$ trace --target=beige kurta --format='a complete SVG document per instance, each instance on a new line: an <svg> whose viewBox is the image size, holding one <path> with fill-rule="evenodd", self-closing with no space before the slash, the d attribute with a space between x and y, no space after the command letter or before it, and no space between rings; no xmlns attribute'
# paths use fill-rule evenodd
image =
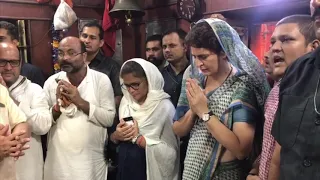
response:
<svg viewBox="0 0 320 180"><path fill-rule="evenodd" d="M8 135L10 134L12 129L18 124L26 121L26 117L22 111L16 105L10 97L8 92L6 88L4 86L0 85L0 123L4 125L5 125L9 124L10 128L10 129L7 134ZM16 180L15 171L15 163L12 157L7 157L3 159L0 159L0 180Z"/></svg>
<svg viewBox="0 0 320 180"><path fill-rule="evenodd" d="M105 180L107 167L104 159L103 152L105 140L107 133L106 127L112 126L115 113L115 108L113 88L109 79L106 75L88 68L87 74L85 78L78 87L79 95L90 104L90 109L89 116L80 110L77 110L73 116L68 116L63 112L53 125L48 136L48 147L47 156L44 169L44 180ZM61 72L50 77L45 83L44 88L50 106L52 107L56 102L56 92L57 84L55 80L56 78L68 80L65 72Z"/></svg>

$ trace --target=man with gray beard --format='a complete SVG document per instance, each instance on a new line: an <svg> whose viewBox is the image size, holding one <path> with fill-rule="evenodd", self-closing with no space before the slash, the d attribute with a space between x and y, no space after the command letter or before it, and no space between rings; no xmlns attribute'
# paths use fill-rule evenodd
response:
<svg viewBox="0 0 320 180"><path fill-rule="evenodd" d="M107 75L91 69L85 63L87 54L85 45L77 37L66 37L59 43L58 56L58 61L62 71L52 76L45 82L44 89L53 119L53 125L48 135L48 149L44 169L44 180L101 180L106 179L107 171L106 173L107 166L105 162L103 153L105 140L107 136L107 131L106 127L112 126L116 110L112 85Z"/></svg>

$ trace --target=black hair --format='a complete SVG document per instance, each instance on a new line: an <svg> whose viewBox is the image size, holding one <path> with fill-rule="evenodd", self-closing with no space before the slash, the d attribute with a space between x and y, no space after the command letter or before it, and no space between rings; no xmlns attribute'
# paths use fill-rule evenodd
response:
<svg viewBox="0 0 320 180"><path fill-rule="evenodd" d="M97 20L93 20L91 21L90 21L82 26L81 31L80 29L80 34L82 33L84 28L87 27L94 27L98 28L99 32L99 37L101 41L103 38L103 33L104 35L103 31L104 32L102 27L98 21Z"/></svg>
<svg viewBox="0 0 320 180"><path fill-rule="evenodd" d="M13 24L9 22L5 21L0 21L0 29L3 29L7 30L8 35L10 36L12 40L19 40L19 35L17 26L16 26Z"/></svg>
<svg viewBox="0 0 320 180"><path fill-rule="evenodd" d="M169 30L168 30L163 33L163 37L170 34L175 33L178 35L180 40L184 41L187 34L186 32L181 29L176 29L172 30L173 29Z"/></svg>
<svg viewBox="0 0 320 180"><path fill-rule="evenodd" d="M207 22L200 22L202 23L195 24L187 35L185 39L186 44L193 47L198 48L204 48L209 50L217 54L219 54L224 51L223 50L219 42L219 41L211 27Z"/></svg>
<svg viewBox="0 0 320 180"><path fill-rule="evenodd" d="M156 34L154 35L152 35L148 37L145 44L146 44L151 41L159 41L161 48L162 46L162 35Z"/></svg>
<svg viewBox="0 0 320 180"><path fill-rule="evenodd" d="M121 73L121 77L125 76L124 75L132 73L135 77L140 78L147 78L147 77L144 70L140 64L134 61L130 61L126 63L125 64L122 68Z"/></svg>
<svg viewBox="0 0 320 180"><path fill-rule="evenodd" d="M313 18L309 15L290 15L292 16L288 16L280 20L276 25L277 26L284 24L288 24L292 23L297 24L298 27L301 34L305 37L306 45L313 42L316 38L315 24Z"/></svg>

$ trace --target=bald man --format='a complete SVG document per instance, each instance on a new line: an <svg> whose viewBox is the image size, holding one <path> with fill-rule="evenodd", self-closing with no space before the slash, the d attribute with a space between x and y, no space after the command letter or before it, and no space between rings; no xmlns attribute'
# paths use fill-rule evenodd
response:
<svg viewBox="0 0 320 180"><path fill-rule="evenodd" d="M106 179L106 165L103 154L104 144L107 132L106 127L112 126L115 113L115 108L113 88L107 75L90 69L85 63L87 55L85 46L77 37L67 37L60 41L58 52L58 59L62 72L56 74L50 77L45 83L44 88L51 111L54 119L54 123L48 135L48 147L47 156L44 169L44 180L102 180Z"/></svg>
<svg viewBox="0 0 320 180"><path fill-rule="evenodd" d="M0 42L3 42L15 44L17 46L19 46L19 31L17 26L9 22L5 21L0 21ZM26 77L33 82L40 85L41 86L43 86L45 79L45 77L41 69L38 67L29 63L26 63L22 61L21 70L21 75L25 76Z"/></svg>
<svg viewBox="0 0 320 180"><path fill-rule="evenodd" d="M41 136L48 132L52 123L52 119L44 91L38 84L33 83L25 77L20 75L21 69L21 62L19 52L15 44L2 43L0 50L0 72L5 84L8 88L11 97L19 108L23 111L27 118L27 122L31 129L31 134L30 149L26 150L25 155L16 162L16 168L17 180L37 180L42 179L43 175L43 164L44 166L42 150Z"/></svg>
<svg viewBox="0 0 320 180"><path fill-rule="evenodd" d="M12 85L11 81L7 83L6 82L7 79L12 79L12 82L16 79L17 74L15 69L20 63L19 56L15 54L18 52L14 45L5 43L0 43L0 180L16 180L15 169L15 164L12 157L18 158L24 154L24 150L28 149L29 145L24 144L29 141L30 133L28 124L26 122L26 116L17 106L10 96L8 92L8 88ZM13 69L12 64L14 67Z"/></svg>

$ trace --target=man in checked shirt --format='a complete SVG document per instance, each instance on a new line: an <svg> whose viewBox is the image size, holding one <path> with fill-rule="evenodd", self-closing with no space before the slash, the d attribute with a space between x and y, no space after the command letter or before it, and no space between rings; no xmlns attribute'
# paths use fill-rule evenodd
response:
<svg viewBox="0 0 320 180"><path fill-rule="evenodd" d="M278 106L279 98L279 85L282 77L283 77L288 66L292 64L296 59L305 54L314 50L318 46L319 42L316 38L314 30L314 24L310 15L293 15L284 18L278 22L271 38L270 59L274 65L273 73L272 74L276 81L265 103L265 119L263 139L262 152L248 176L246 180L267 180L273 152L275 148L275 140L271 134L272 126Z"/></svg>

